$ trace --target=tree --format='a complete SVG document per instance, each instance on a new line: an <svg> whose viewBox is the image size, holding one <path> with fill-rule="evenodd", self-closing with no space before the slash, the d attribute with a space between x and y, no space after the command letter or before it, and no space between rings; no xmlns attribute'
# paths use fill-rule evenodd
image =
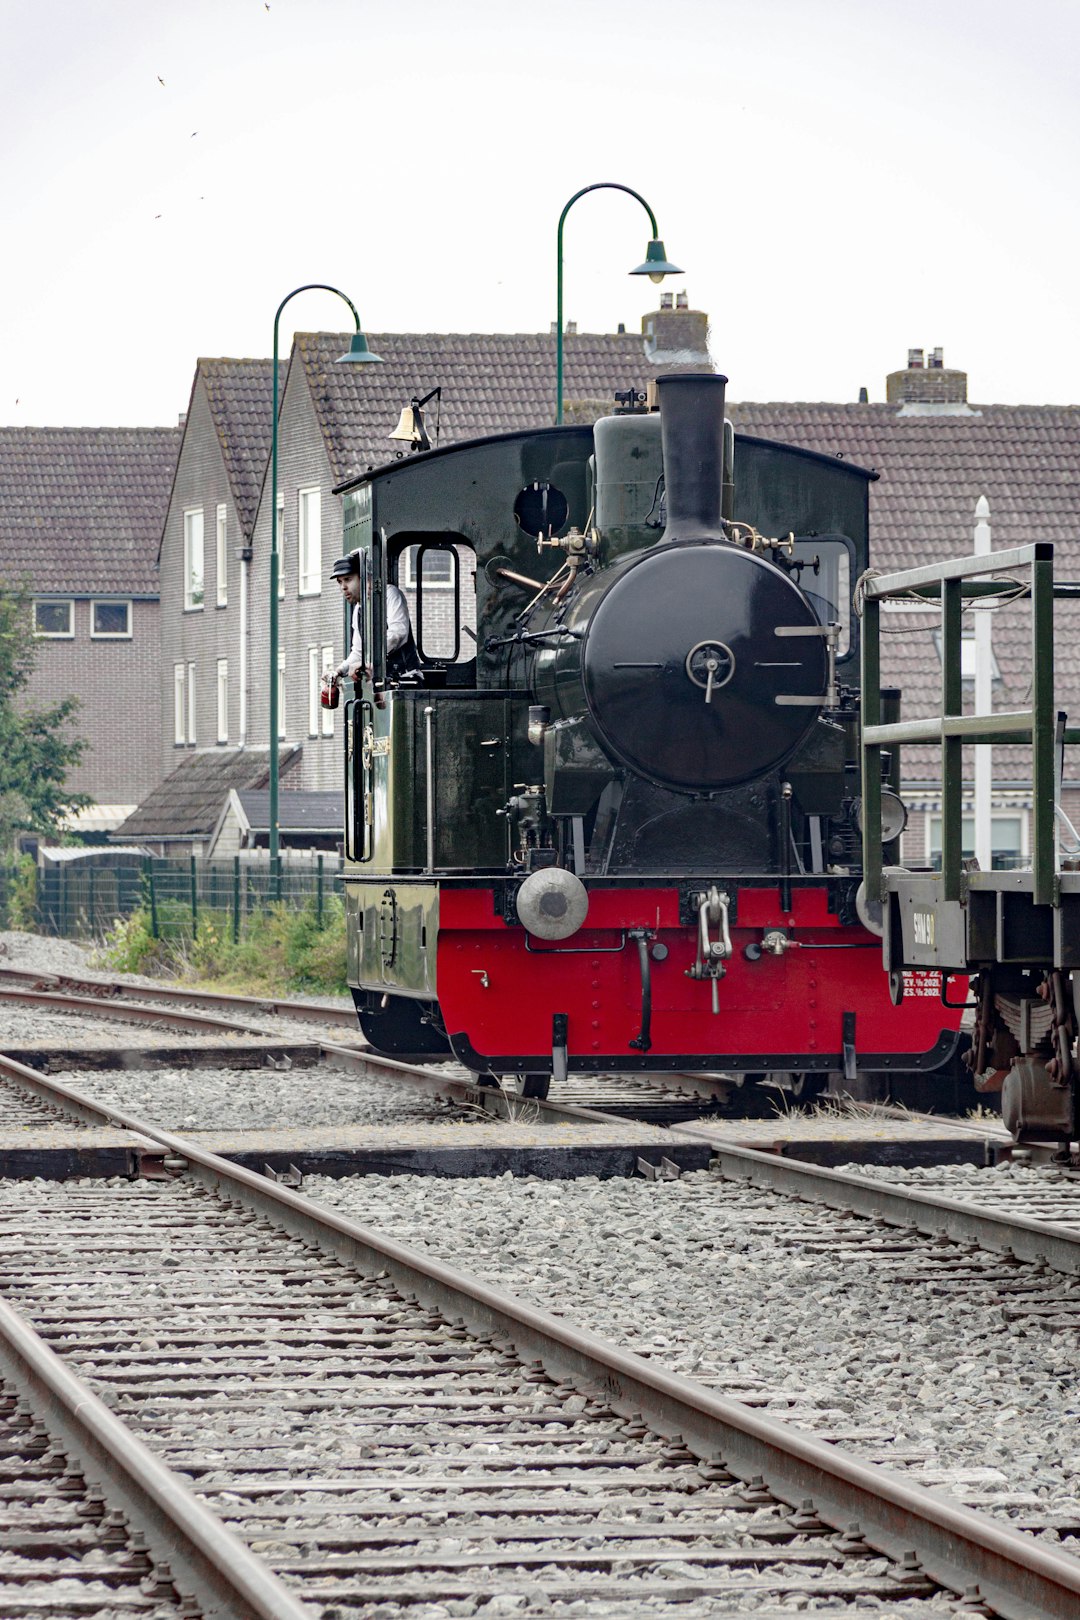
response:
<svg viewBox="0 0 1080 1620"><path fill-rule="evenodd" d="M13 588L0 581L0 857L10 851L20 831L56 835L69 814L92 802L88 795L68 790L65 777L85 752L85 741L71 730L79 701L70 696L49 708L32 708L22 699L34 666L36 647L31 626L29 595L24 586Z"/></svg>

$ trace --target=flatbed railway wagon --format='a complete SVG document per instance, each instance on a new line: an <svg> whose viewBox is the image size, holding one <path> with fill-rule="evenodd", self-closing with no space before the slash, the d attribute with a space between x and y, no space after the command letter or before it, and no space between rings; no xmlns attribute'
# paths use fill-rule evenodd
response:
<svg viewBox="0 0 1080 1620"><path fill-rule="evenodd" d="M1055 696L1055 602L1080 597L1080 583L1055 581L1053 544L1039 543L868 579L863 588L863 735L864 868L867 891L882 908L882 961L899 1005L912 974L970 975L975 1036L966 1058L976 1090L1000 1099L1003 1120L1019 1143L1054 1143L1064 1158L1080 1137L1080 1067L1077 1060L1078 1004L1080 1000L1080 840L1061 810L1061 785L1067 749L1080 741ZM964 746L1030 746L1032 803L1030 864L1020 870L984 871L963 853ZM985 714L964 713L960 616L965 608L1021 600L1030 604L1031 708ZM885 714L877 698L882 613L891 601L915 596L941 608L942 696L940 717L900 722ZM942 860L939 872L902 865L875 828L874 809L887 777L884 761L910 743L938 743L942 758Z"/></svg>

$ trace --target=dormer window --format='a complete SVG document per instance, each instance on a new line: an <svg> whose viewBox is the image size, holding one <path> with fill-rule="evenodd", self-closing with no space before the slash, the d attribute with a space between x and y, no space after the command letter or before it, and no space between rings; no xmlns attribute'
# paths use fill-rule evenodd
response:
<svg viewBox="0 0 1080 1620"><path fill-rule="evenodd" d="M964 683L974 683L976 672L976 644L973 632L963 633L961 644L961 678ZM1002 677L996 657L992 649L990 654L993 683L1001 683ZM931 632L932 637L940 664L942 658L942 633L939 629Z"/></svg>

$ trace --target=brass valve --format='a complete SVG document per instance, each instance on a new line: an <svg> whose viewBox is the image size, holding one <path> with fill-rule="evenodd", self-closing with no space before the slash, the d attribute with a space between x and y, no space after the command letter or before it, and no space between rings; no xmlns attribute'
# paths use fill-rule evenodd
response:
<svg viewBox="0 0 1080 1620"><path fill-rule="evenodd" d="M574 525L565 536L546 539L541 535L537 537L537 549L539 554L544 548L564 550L570 558L596 557L599 550L599 541L595 531L591 530L587 533L583 533Z"/></svg>

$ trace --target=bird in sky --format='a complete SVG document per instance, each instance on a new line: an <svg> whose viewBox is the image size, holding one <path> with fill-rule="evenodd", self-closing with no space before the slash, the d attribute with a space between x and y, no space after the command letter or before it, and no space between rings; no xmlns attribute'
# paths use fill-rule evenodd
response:
<svg viewBox="0 0 1080 1620"><path fill-rule="evenodd" d="M160 84L164 87L165 83L164 79L160 76L161 75L157 76L159 84Z"/></svg>

